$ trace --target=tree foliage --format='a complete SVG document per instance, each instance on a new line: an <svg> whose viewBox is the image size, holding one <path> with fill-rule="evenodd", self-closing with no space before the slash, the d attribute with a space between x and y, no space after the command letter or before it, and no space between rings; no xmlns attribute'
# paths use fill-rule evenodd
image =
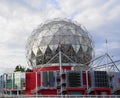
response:
<svg viewBox="0 0 120 98"><path fill-rule="evenodd" d="M18 64L15 68L14 72L19 72L17 71L22 72L33 72L33 70L28 68L25 70L25 68L23 66L19 65Z"/></svg>
<svg viewBox="0 0 120 98"><path fill-rule="evenodd" d="M26 72L33 72L33 70L28 68L27 67Z"/></svg>

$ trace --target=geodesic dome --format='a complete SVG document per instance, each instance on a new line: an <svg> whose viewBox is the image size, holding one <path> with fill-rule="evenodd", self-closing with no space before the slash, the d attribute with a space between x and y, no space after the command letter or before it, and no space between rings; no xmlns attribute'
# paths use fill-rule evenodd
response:
<svg viewBox="0 0 120 98"><path fill-rule="evenodd" d="M92 42L89 36L87 31L81 27L81 25L75 23L68 20L57 20L50 21L46 23L39 26L38 27L38 28L34 30L32 35L29 37L27 45L27 58L29 61L31 66L34 67L41 67L46 65L47 64L58 64L59 62L59 55L56 55L59 53L59 49L62 53L62 63L67 64L83 64L91 60L92 58L92 53L93 49L92 46Z"/></svg>

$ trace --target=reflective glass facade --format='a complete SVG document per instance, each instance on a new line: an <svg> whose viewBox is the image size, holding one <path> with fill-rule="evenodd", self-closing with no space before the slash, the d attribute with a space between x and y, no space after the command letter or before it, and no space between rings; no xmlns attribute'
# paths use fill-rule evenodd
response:
<svg viewBox="0 0 120 98"><path fill-rule="evenodd" d="M42 84L42 87L45 88L52 88L56 87L56 71L44 71L46 72L42 72L42 80L41 78L42 82L41 80Z"/></svg>
<svg viewBox="0 0 120 98"><path fill-rule="evenodd" d="M0 86L1 88L10 89L19 89L22 90L20 89L24 90L26 86L25 87L26 81L26 77L25 73L17 72L15 73L10 73L1 75L0 80Z"/></svg>
<svg viewBox="0 0 120 98"><path fill-rule="evenodd" d="M105 87L103 88L107 87L105 88L109 87L109 79L108 75L106 71L92 71L91 74L91 87Z"/></svg>
<svg viewBox="0 0 120 98"><path fill-rule="evenodd" d="M118 72L114 72L113 75L112 84L113 90L118 89L120 88L120 73Z"/></svg>

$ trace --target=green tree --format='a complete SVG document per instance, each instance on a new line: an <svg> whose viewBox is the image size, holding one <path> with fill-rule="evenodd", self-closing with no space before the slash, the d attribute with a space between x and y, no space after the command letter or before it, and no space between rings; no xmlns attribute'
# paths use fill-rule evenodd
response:
<svg viewBox="0 0 120 98"><path fill-rule="evenodd" d="M25 70L25 68L23 66L19 65L18 64L15 68L14 72L19 72L17 71L22 72L33 72L33 70L28 68Z"/></svg>
<svg viewBox="0 0 120 98"><path fill-rule="evenodd" d="M27 67L26 72L33 72L33 70L28 68Z"/></svg>
<svg viewBox="0 0 120 98"><path fill-rule="evenodd" d="M17 65L15 68L14 72L19 72L17 71L24 72L25 72L25 68L20 65Z"/></svg>

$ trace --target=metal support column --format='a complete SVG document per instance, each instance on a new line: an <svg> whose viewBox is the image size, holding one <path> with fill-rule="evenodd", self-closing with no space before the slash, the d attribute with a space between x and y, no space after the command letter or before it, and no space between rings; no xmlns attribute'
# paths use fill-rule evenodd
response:
<svg viewBox="0 0 120 98"><path fill-rule="evenodd" d="M88 71L86 71L86 83L87 91L89 87L88 80Z"/></svg>
<svg viewBox="0 0 120 98"><path fill-rule="evenodd" d="M60 92L62 96L62 66L61 55L61 51L59 49L59 61L60 73L60 83L61 85Z"/></svg>
<svg viewBox="0 0 120 98"><path fill-rule="evenodd" d="M37 98L38 92L38 85L37 82L38 84L37 80L38 82L37 75L37 71L36 74L36 98Z"/></svg>

